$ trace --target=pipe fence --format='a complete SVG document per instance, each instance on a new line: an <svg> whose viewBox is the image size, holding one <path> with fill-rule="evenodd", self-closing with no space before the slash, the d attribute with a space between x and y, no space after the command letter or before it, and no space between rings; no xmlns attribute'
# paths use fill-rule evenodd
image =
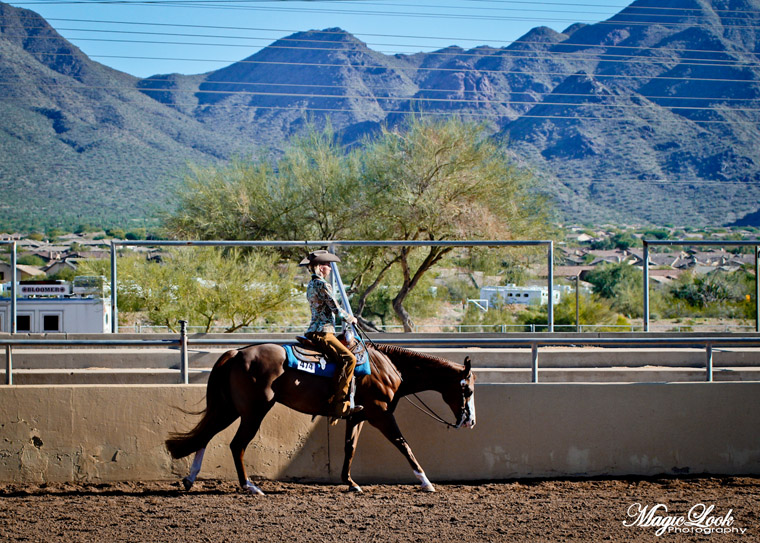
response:
<svg viewBox="0 0 760 543"><path fill-rule="evenodd" d="M586 346L605 347L626 347L647 348L656 347L705 349L705 382L713 382L713 348L718 347L747 347L760 348L760 337L662 337L658 338L648 337L607 338L593 337L531 337L523 338L497 337L493 338L473 337L444 338L438 337L415 338L385 337L375 334L372 341L407 347L490 348L521 347L531 348L531 383L539 383L539 347L570 347ZM97 347L153 347L180 348L179 384L189 384L189 368L187 350L189 345L218 346L251 345L259 343L293 343L292 339L269 339L257 342L249 338L193 338L187 336L186 323L182 320L180 333L176 339L44 339L22 338L0 338L0 344L6 348L6 385L13 385L12 347L74 347L78 346Z"/></svg>
<svg viewBox="0 0 760 543"><path fill-rule="evenodd" d="M721 247L728 246L744 247L749 246L754 247L755 293L754 292L755 304L755 331L760 333L760 261L759 256L760 240L663 240L642 240L643 246L643 324L645 333L649 331L650 321L649 273L649 246L717 246Z"/></svg>
<svg viewBox="0 0 760 543"><path fill-rule="evenodd" d="M332 253L336 247L542 247L547 247L547 280L548 290L547 323L548 331L553 331L554 323L553 298L552 294L554 286L553 259L554 242L550 240L512 240L444 241L392 240L388 241L364 240L280 241L231 241L209 240L128 241L114 240L111 244L111 324L113 333L118 333L117 284L117 247L140 246L144 247L179 246L248 247L269 247L300 248L308 251L310 247L328 247Z"/></svg>

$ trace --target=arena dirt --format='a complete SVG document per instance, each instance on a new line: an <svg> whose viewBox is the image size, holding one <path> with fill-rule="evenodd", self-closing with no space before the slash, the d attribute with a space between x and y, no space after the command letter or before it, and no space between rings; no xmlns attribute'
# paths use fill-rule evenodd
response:
<svg viewBox="0 0 760 543"><path fill-rule="evenodd" d="M343 486L258 481L267 496L251 496L240 493L232 481L200 480L190 492L181 491L178 484L158 482L81 485L65 484L34 486L0 485L0 541L79 542L258 542L428 542L555 541L644 541L675 542L760 541L760 478L725 478L685 478L521 481L477 484L437 484L438 493L422 493L413 485L365 485L363 494L348 493ZM651 507L661 503L668 507L668 515L683 516L698 503L714 507L709 516L733 519L729 528L744 529L745 533L665 533L658 537L653 527L624 526L629 508L635 503Z"/></svg>

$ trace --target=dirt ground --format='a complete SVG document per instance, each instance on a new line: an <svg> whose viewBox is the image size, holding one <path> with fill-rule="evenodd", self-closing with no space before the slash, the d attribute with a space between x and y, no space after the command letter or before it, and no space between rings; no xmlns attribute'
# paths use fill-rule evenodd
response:
<svg viewBox="0 0 760 543"><path fill-rule="evenodd" d="M0 485L0 541L91 542L224 542L251 541L258 542L398 542L585 541L760 541L760 477L549 480L437 485L437 493L422 493L413 485L365 485L363 494L348 493L343 486L258 481L267 496L242 495L232 481L199 480L190 492L180 491L179 484L154 482L87 485L66 484L34 486ZM636 503L651 508L663 503L656 516L684 517L696 505L715 506L704 518L716 531L708 534L693 526L691 533L666 532L657 537L657 526L624 526L624 522L635 523L636 517L627 516Z"/></svg>

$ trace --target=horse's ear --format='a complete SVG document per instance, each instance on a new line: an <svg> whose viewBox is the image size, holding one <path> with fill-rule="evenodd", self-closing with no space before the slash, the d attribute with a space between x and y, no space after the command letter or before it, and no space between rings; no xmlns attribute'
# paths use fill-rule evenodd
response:
<svg viewBox="0 0 760 543"><path fill-rule="evenodd" d="M468 376L471 371L472 364L469 356L466 356L465 361L464 359L465 373Z"/></svg>

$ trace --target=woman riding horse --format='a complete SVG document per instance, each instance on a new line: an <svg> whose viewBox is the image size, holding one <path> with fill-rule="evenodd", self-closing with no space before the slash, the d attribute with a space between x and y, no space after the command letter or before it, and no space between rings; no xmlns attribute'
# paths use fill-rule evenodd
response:
<svg viewBox="0 0 760 543"><path fill-rule="evenodd" d="M326 280L331 271L330 262L341 262L337 256L325 250L311 252L300 262L299 266L306 266L311 273L311 279L307 287L306 295L311 309L311 321L305 336L331 361L335 363L336 369L333 380L334 392L329 401L329 410L334 424L341 418L346 418L364 409L360 404L353 407L348 399L349 389L357 361L353 354L335 335L335 314L339 315L350 324L355 324L357 319L340 308L333 297L331 286Z"/></svg>

